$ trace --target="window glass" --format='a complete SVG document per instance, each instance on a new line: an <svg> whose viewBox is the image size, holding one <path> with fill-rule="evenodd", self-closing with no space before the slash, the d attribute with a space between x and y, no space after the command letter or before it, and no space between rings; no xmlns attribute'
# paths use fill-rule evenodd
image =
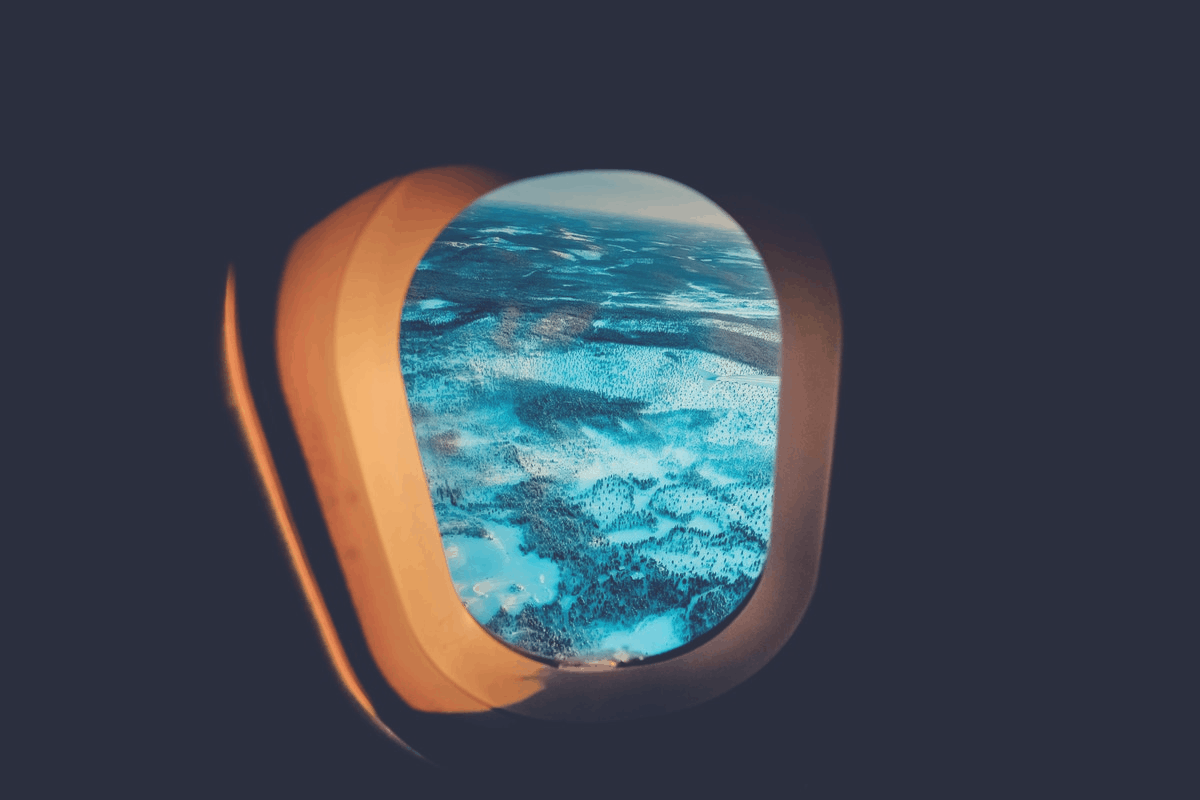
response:
<svg viewBox="0 0 1200 800"><path fill-rule="evenodd" d="M770 535L781 341L778 304L761 258L743 231L720 208L693 190L658 176L624 170L556 174L510 184L477 200L445 228L417 268L403 309L399 352L410 409L453 583L467 609L489 632L518 649L553 660L633 660L674 650L710 630L742 603L762 571Z"/></svg>

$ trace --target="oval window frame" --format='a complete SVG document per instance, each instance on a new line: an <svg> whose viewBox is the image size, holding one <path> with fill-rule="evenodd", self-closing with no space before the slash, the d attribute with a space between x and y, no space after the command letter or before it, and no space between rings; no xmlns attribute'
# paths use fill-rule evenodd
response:
<svg viewBox="0 0 1200 800"><path fill-rule="evenodd" d="M721 694L756 673L784 646L798 625L815 588L831 466L841 342L841 320L831 273L819 244L799 219L747 203L718 204L737 221L764 259L781 307L782 360L771 542L758 584L742 607L711 637L676 656L619 666L612 662L548 665L502 643L474 620L454 591L409 415L398 352L402 308L417 265L444 227L476 199L514 180L474 166L428 169L388 181L348 202L299 239L288 256L279 297L275 344L281 387L328 529L371 655L390 686L410 708L433 713L469 713L501 708L535 719L558 721L614 721L680 710Z"/></svg>

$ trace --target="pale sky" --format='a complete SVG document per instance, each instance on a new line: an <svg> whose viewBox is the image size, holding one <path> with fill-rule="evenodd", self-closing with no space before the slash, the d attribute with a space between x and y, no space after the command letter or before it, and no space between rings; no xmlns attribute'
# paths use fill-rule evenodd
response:
<svg viewBox="0 0 1200 800"><path fill-rule="evenodd" d="M645 172L622 170L588 170L549 175L515 182L486 195L486 200L595 211L675 221L728 229L741 230L736 222L714 203L699 193L677 182Z"/></svg>

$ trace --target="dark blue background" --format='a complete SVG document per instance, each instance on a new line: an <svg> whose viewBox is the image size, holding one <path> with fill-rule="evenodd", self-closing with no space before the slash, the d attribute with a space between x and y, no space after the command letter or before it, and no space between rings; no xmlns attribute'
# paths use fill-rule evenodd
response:
<svg viewBox="0 0 1200 800"><path fill-rule="evenodd" d="M672 781L697 791L766 789L795 797L1094 795L1097 789L1153 796L1177 784L1185 720L1173 688L1187 632L1166 633L1182 584L1150 503L1130 503L1137 474L1158 461L1142 435L1123 423L1124 401L1153 371L1126 335L1148 302L1121 270L1120 228L1096 221L1115 206L1136 214L1133 162L1149 153L1117 135L1143 107L1120 47L1099 49L1093 22L1069 18L954 20L899 15L841 21L838 45L820 29L736 16L699 29L685 20L638 20L517 42L494 24L461 32L465 19L348 25L345 39L327 19L124 18L105 15L13 23L21 42L7 118L20 137L9 153L20 211L5 300L22 324L13 355L24 377L12 383L19 502L6 525L14 590L7 724L18 797L113 790L125 796L430 797L450 780L413 762L361 720L330 672L223 402L217 349L225 268L232 261L261 263L345 201L389 177L428 166L471 162L527 174L581 168L630 168L665 174L711 195L753 195L811 218L833 262L845 319L844 370L829 513L818 591L795 639L761 674L713 704L647 729ZM512 768L566 791L576 785L635 793L644 784L612 763L565 775L533 754ZM277 274L240 274L247 297L270 300ZM270 320L255 319L247 333L269 339Z"/></svg>

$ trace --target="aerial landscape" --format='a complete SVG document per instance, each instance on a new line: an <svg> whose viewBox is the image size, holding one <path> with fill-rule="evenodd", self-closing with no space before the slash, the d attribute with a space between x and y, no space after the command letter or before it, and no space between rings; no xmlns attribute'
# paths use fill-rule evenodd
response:
<svg viewBox="0 0 1200 800"><path fill-rule="evenodd" d="M771 530L780 356L779 307L762 260L745 234L703 197L661 177L663 195L691 208L708 202L706 215L644 211L649 202L565 207L552 191L538 196L536 182L558 179L560 188L584 173L568 173L507 186L473 203L443 231L418 266L403 309L399 353L407 398L452 580L467 610L492 634L519 650L547 659L634 661L680 648L728 618L752 591L766 558ZM660 191L645 173L607 173L615 185L627 174L631 185Z"/></svg>

